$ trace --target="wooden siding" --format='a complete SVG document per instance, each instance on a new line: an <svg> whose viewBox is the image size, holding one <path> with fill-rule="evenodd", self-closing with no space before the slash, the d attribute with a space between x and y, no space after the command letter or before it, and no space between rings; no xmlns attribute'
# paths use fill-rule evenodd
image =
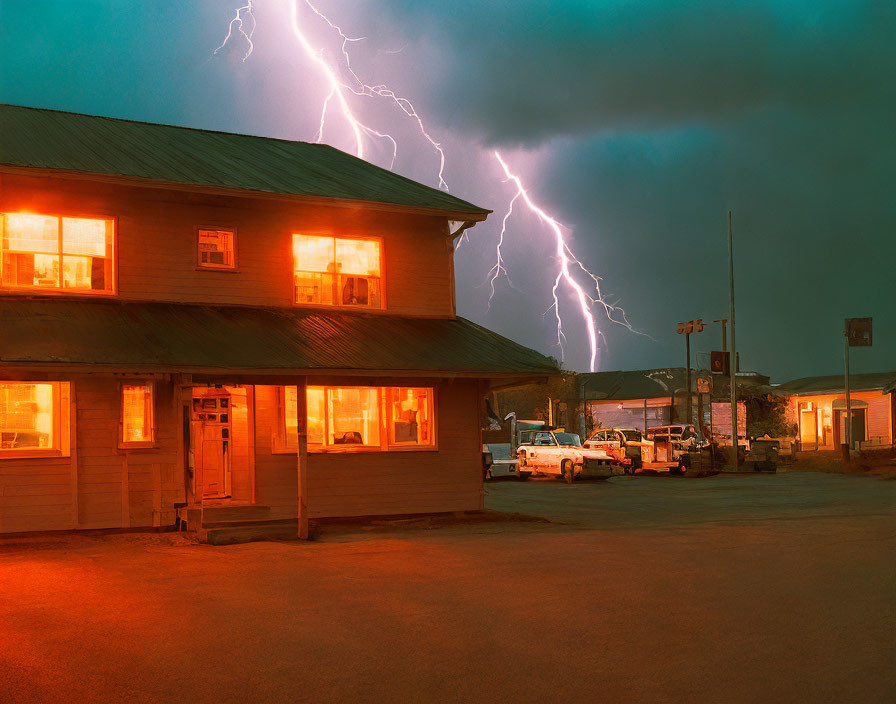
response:
<svg viewBox="0 0 896 704"><path fill-rule="evenodd" d="M173 386L164 380L156 382L156 448L119 450L120 378L81 377L71 380L74 411L72 457L44 459L0 459L0 532L165 526L174 523L174 502L184 500L183 477L178 461L178 408L174 405Z"/></svg>
<svg viewBox="0 0 896 704"><path fill-rule="evenodd" d="M438 451L346 453L309 453L308 458L308 505L311 518L480 510L482 497L481 447L479 437L479 401L476 381L458 381L440 385L438 393ZM272 443L277 421L277 392L274 386L257 386L256 391L256 480L257 502L272 506L272 517L295 517L297 510L296 454L273 454Z"/></svg>
<svg viewBox="0 0 896 704"><path fill-rule="evenodd" d="M434 216L415 216L358 209L333 208L220 196L204 196L152 189L72 180L0 174L0 212L26 211L77 216L117 217L118 235L117 277L119 298L130 299L263 306L293 306L292 233L376 236L383 239L386 312L405 315L441 317L453 317L451 255L445 220ZM234 229L237 234L236 271L197 270L197 229L204 227Z"/></svg>

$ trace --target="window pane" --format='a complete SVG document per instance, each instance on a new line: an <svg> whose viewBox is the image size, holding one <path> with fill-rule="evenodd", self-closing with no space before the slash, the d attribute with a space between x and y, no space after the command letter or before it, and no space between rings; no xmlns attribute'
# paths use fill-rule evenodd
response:
<svg viewBox="0 0 896 704"><path fill-rule="evenodd" d="M307 437L307 441L309 445L323 445L325 430L324 426L325 420L325 389L321 387L307 387L307 416L308 420Z"/></svg>
<svg viewBox="0 0 896 704"><path fill-rule="evenodd" d="M92 289L92 274L95 268L94 262L98 261L103 264L104 259L98 259L93 257L81 256L65 256L63 262L63 288Z"/></svg>
<svg viewBox="0 0 896 704"><path fill-rule="evenodd" d="M339 303L346 306L351 305L380 308L380 279L356 276L339 276Z"/></svg>
<svg viewBox="0 0 896 704"><path fill-rule="evenodd" d="M334 241L332 237L310 236L294 234L293 239L293 247L295 271L327 273L334 271Z"/></svg>
<svg viewBox="0 0 896 704"><path fill-rule="evenodd" d="M296 271L295 276L296 303L301 303L333 305L333 275L320 273Z"/></svg>
<svg viewBox="0 0 896 704"><path fill-rule="evenodd" d="M377 388L328 388L329 418L328 436L329 443L336 445L380 445L380 432L379 393Z"/></svg>
<svg viewBox="0 0 896 704"><path fill-rule="evenodd" d="M433 445L432 396L432 389L422 388L395 388L391 390L391 413L390 440L392 444L400 445L406 444Z"/></svg>
<svg viewBox="0 0 896 704"><path fill-rule="evenodd" d="M98 257L104 257L108 255L107 244L107 236L111 236L111 223L105 220L74 218L62 218L63 238L63 254L84 255Z"/></svg>
<svg viewBox="0 0 896 704"><path fill-rule="evenodd" d="M0 449L52 449L54 445L53 428L54 430L53 384L49 383L32 384L28 383L0 383Z"/></svg>
<svg viewBox="0 0 896 704"><path fill-rule="evenodd" d="M44 287L53 287L58 288L59 272L58 256L38 253L12 253L4 252L3 259L3 284L11 286Z"/></svg>
<svg viewBox="0 0 896 704"><path fill-rule="evenodd" d="M151 442L153 438L153 422L152 383L146 384L126 384L122 386L122 408L123 442L127 443L142 442Z"/></svg>
<svg viewBox="0 0 896 704"><path fill-rule="evenodd" d="M3 246L4 250L58 254L59 249L58 234L58 217L18 213L5 215L6 220Z"/></svg>
<svg viewBox="0 0 896 704"><path fill-rule="evenodd" d="M359 240L335 239L335 250L337 266L340 273L376 277L380 277L380 243L376 240Z"/></svg>
<svg viewBox="0 0 896 704"><path fill-rule="evenodd" d="M235 264L234 249L234 233L229 231L199 230L198 238L199 266L210 268L234 268Z"/></svg>

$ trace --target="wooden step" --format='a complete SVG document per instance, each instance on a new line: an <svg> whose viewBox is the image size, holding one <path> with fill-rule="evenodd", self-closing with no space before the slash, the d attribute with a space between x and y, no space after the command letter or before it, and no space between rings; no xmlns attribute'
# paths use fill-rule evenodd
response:
<svg viewBox="0 0 896 704"><path fill-rule="evenodd" d="M212 545L224 545L267 540L284 540L297 539L297 521L293 519L236 524L229 527L221 527L208 529L204 528L197 532L197 538Z"/></svg>
<svg viewBox="0 0 896 704"><path fill-rule="evenodd" d="M269 518L270 514L270 506L253 504L254 505L233 505L211 506L203 506L202 511L202 520L203 524L207 523L222 522L229 522L245 520L261 520Z"/></svg>

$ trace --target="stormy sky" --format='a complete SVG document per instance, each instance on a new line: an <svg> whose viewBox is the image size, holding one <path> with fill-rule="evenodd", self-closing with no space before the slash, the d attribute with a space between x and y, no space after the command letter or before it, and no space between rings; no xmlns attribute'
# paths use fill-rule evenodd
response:
<svg viewBox="0 0 896 704"><path fill-rule="evenodd" d="M674 332L677 321L728 317L726 211L734 211L738 339L742 368L763 371L777 380L842 371L842 321L845 316L874 316L875 347L855 350L850 361L855 372L896 370L895 199L896 5L890 0L553 0L454 0L444 3L403 0L322 0L316 5L360 41L350 44L354 68L369 83L385 83L413 101L448 157L446 178L453 193L495 212L456 253L459 313L557 358L550 292L557 266L550 234L519 207L509 221L504 258L513 286L501 278L489 310L487 276L511 189L490 153L498 148L526 183L533 198L568 228L571 248L601 280L605 296L621 303L640 336L607 321L600 308L594 312L602 334L601 370L684 365L684 341ZM236 40L212 58L238 3L227 0L80 0L0 0L0 101L205 128L313 141L327 91L287 27L288 0L256 0L255 51L242 63L245 48ZM356 106L364 121L394 134L400 143L396 171L436 186L437 158L410 122L390 105L362 97ZM584 371L589 361L583 323L568 290L560 291L567 338L564 366ZM329 58L339 51L333 32L303 6L300 21ZM694 353L719 348L718 325L693 338ZM349 150L345 127L331 117L325 141ZM372 144L371 161L388 165L388 148Z"/></svg>

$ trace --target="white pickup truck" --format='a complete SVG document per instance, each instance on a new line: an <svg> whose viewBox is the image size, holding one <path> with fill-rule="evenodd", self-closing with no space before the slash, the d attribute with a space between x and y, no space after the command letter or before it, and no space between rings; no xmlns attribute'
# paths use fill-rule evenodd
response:
<svg viewBox="0 0 896 704"><path fill-rule="evenodd" d="M600 450L583 448L579 435L558 430L541 429L520 434L522 440L517 451L520 471L528 471L535 474L563 476L567 483L571 483L577 477L607 478L622 473L621 467L614 467L610 455Z"/></svg>

